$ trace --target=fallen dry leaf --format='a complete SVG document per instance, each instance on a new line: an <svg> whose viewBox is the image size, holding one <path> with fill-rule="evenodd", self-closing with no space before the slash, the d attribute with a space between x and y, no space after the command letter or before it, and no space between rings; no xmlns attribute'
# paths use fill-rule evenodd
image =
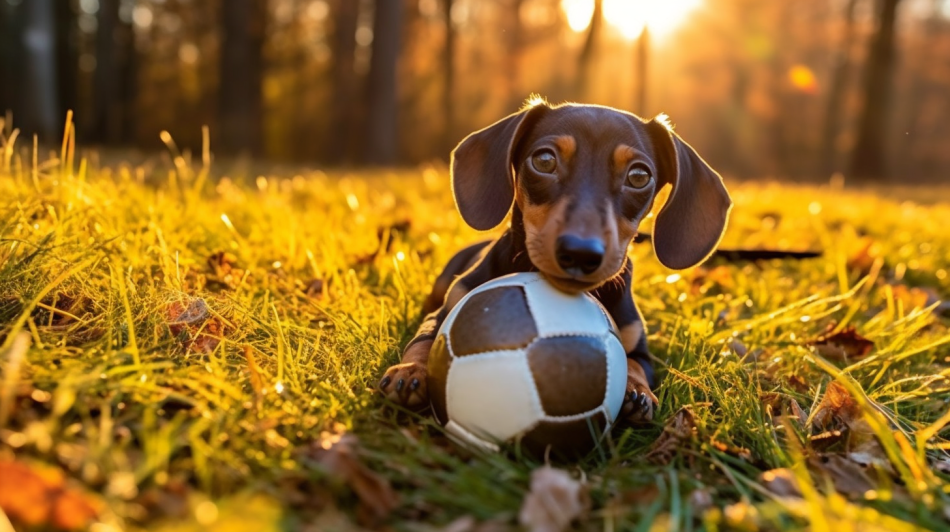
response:
<svg viewBox="0 0 950 532"><path fill-rule="evenodd" d="M898 284L891 287L894 298L902 303L904 309L909 310L915 308L924 308L936 302L940 299L936 292L932 290L928 291L917 287L909 287L906 285Z"/></svg>
<svg viewBox="0 0 950 532"><path fill-rule="evenodd" d="M63 292L59 292L47 296L33 311L31 315L38 327L59 327L68 325L76 321L76 317L85 314L91 305L91 301L80 295L76 295Z"/></svg>
<svg viewBox="0 0 950 532"><path fill-rule="evenodd" d="M755 531L761 529L761 519L758 511L755 506L745 501L741 501L723 507L723 515L725 518L725 523L731 527L730 529Z"/></svg>
<svg viewBox="0 0 950 532"><path fill-rule="evenodd" d="M62 530L74 530L86 528L99 513L102 507L100 501L91 495L67 486L65 477L60 469L36 464L30 464L13 460L2 460L0 464L0 508L14 524L18 523L30 527L49 526Z"/></svg>
<svg viewBox="0 0 950 532"><path fill-rule="evenodd" d="M689 407L682 407L665 425L662 433L651 446L646 455L646 459L654 464L664 465L668 464L687 441L695 438L696 432L695 416Z"/></svg>
<svg viewBox="0 0 950 532"><path fill-rule="evenodd" d="M810 387L803 377L796 375L791 375L786 378L786 384L799 393L805 394L809 391Z"/></svg>
<svg viewBox="0 0 950 532"><path fill-rule="evenodd" d="M478 523L478 522L472 515L466 515L456 519L441 529L439 532L473 532Z"/></svg>
<svg viewBox="0 0 950 532"><path fill-rule="evenodd" d="M319 299L323 296L325 291L326 283L323 279L319 278L314 278L307 283L304 291L307 296L311 298Z"/></svg>
<svg viewBox="0 0 950 532"><path fill-rule="evenodd" d="M364 465L358 455L358 441L356 436L340 431L333 433L324 433L319 441L314 442L306 452L330 478L348 487L360 499L357 514L358 521L365 526L375 526L382 522L398 504L398 498L388 481Z"/></svg>
<svg viewBox="0 0 950 532"><path fill-rule="evenodd" d="M694 489L688 497L689 505L697 514L700 514L713 506L714 502L712 494L709 488L702 488L700 489Z"/></svg>
<svg viewBox="0 0 950 532"><path fill-rule="evenodd" d="M188 516L190 510L188 500L191 490L190 486L179 478L172 477L163 486L153 486L144 490L135 498L135 502L142 507L149 517L161 517L181 520Z"/></svg>
<svg viewBox="0 0 950 532"><path fill-rule="evenodd" d="M875 262L881 254L880 246L878 246L874 240L869 237L862 237L855 249L849 256L846 263L847 269L858 272L865 275L870 272Z"/></svg>
<svg viewBox="0 0 950 532"><path fill-rule="evenodd" d="M709 289L717 286L728 291L736 287L731 267L721 265L712 268L700 267L695 268L692 273L691 284L691 293L695 295L708 292Z"/></svg>
<svg viewBox="0 0 950 532"><path fill-rule="evenodd" d="M209 268L212 272L219 273L228 273L233 270L237 262L237 257L232 253L225 251L220 251L210 255L206 261Z"/></svg>
<svg viewBox="0 0 950 532"><path fill-rule="evenodd" d="M839 332L833 334L829 332L836 327L832 323L820 337L808 343L815 348L818 354L829 360L837 362L853 362L864 358L874 349L874 343L856 332L855 327L850 326Z"/></svg>
<svg viewBox="0 0 950 532"><path fill-rule="evenodd" d="M787 468L780 468L766 471L760 474L759 479L760 483L770 492L780 497L795 497L800 498L802 494L798 484L798 481L793 472Z"/></svg>
<svg viewBox="0 0 950 532"><path fill-rule="evenodd" d="M660 488L655 484L650 484L631 490L623 492L620 496L620 501L626 505L645 506L649 505L657 499L660 495Z"/></svg>
<svg viewBox="0 0 950 532"><path fill-rule="evenodd" d="M470 515L465 515L453 521L437 532L507 532L513 528L503 521L497 519L480 522Z"/></svg>
<svg viewBox="0 0 950 532"><path fill-rule="evenodd" d="M232 288L244 277L245 271L236 267L237 263L237 257L230 252L220 251L209 256L206 262L210 273L208 280L206 284L208 289L217 291Z"/></svg>
<svg viewBox="0 0 950 532"><path fill-rule="evenodd" d="M203 353L212 353L226 332L226 327L219 319L212 315L205 301L199 297L184 301L175 301L166 306L166 322L172 334L181 339L185 347L193 351Z"/></svg>
<svg viewBox="0 0 950 532"><path fill-rule="evenodd" d="M827 478L831 481L836 491L850 498L863 498L867 492L876 489L878 484L868 474L868 470L844 456L836 454L819 454L808 459L808 469L818 476Z"/></svg>
<svg viewBox="0 0 950 532"><path fill-rule="evenodd" d="M862 432L870 433L870 428L864 418L860 407L844 386L836 381L830 381L826 388L825 393L817 406L812 421L813 433L837 430L855 430Z"/></svg>
<svg viewBox="0 0 950 532"><path fill-rule="evenodd" d="M796 400L789 395L775 392L768 392L760 394L760 399L762 403L766 408L766 413L773 417L784 417L789 419L796 423L800 428L804 428L807 422L807 415Z"/></svg>
<svg viewBox="0 0 950 532"><path fill-rule="evenodd" d="M807 457L807 467L818 488L830 486L837 492L852 499L864 498L866 493L878 488L883 472L872 467L863 466L845 455L826 453L820 453ZM771 492L780 497L803 497L798 480L792 471L786 468L781 468L763 472L759 478L760 483Z"/></svg>
<svg viewBox="0 0 950 532"><path fill-rule="evenodd" d="M822 451L834 451L846 454L862 453L884 463L886 459L886 455L867 421L860 407L844 386L836 381L830 381L824 395L816 408L812 420L810 444L812 448Z"/></svg>
<svg viewBox="0 0 950 532"><path fill-rule="evenodd" d="M711 446L721 452L744 460L750 462L753 460L752 454L750 450L745 448L720 441L714 438L709 441Z"/></svg>
<svg viewBox="0 0 950 532"><path fill-rule="evenodd" d="M844 386L836 381L831 381L812 418L812 435L810 439L810 447L820 452L809 458L808 464L812 472L831 479L836 490L852 498L863 497L868 490L875 489L877 484L869 475L882 476L895 474L883 448L870 427L860 407Z"/></svg>
<svg viewBox="0 0 950 532"><path fill-rule="evenodd" d="M301 532L366 532L365 528L359 526L352 522L346 513L333 505L327 505L321 509L318 515L310 521L295 529Z"/></svg>
<svg viewBox="0 0 950 532"><path fill-rule="evenodd" d="M590 502L585 485L564 471L545 466L532 472L530 491L523 501L519 516L519 523L531 532L560 532L567 529L572 522L586 514L590 507Z"/></svg>

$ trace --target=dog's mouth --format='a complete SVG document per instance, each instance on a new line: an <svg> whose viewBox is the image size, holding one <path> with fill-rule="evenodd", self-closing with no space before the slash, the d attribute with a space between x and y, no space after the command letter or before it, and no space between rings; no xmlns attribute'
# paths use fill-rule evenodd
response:
<svg viewBox="0 0 950 532"><path fill-rule="evenodd" d="M602 283L598 282L592 282L559 275L554 275L541 271L545 278L554 286L560 290L567 293L576 294L587 292L594 289Z"/></svg>

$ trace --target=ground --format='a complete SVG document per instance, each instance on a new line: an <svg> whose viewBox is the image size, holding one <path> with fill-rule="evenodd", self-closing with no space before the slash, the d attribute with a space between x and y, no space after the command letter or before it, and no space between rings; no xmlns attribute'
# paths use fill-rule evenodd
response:
<svg viewBox="0 0 950 532"><path fill-rule="evenodd" d="M388 407L372 389L418 325L420 305L440 266L460 247L484 236L464 227L452 204L447 172L440 166L400 171L249 174L176 154L137 167L100 165L71 154L40 154L38 171L30 171L31 150L6 147L0 162L0 508L19 527L188 530L359 529L484 531L515 529L526 493L552 488L530 480L543 461L516 451L476 457L450 444L430 418ZM819 258L746 261L723 256L693 270L673 273L657 263L648 243L634 245L634 291L649 328L649 345L658 362L660 408L652 425L616 428L603 446L578 463L553 462L576 490L557 492L578 504L575 529L895 530L950 527L950 464L947 460L950 338L941 298L950 295L950 206L948 190L877 188L875 193L838 182L828 185L728 183L736 204L722 247L821 251ZM537 517L521 515L537 531Z"/></svg>

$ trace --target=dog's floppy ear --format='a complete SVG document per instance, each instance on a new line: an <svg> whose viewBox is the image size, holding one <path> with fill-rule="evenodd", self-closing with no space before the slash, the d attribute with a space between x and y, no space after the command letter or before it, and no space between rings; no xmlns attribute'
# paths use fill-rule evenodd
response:
<svg viewBox="0 0 950 532"><path fill-rule="evenodd" d="M654 225L653 240L655 252L661 263L672 269L684 269L700 263L710 255L719 243L725 228L732 202L719 174L715 171L685 142L671 130L665 115L660 115L645 124L653 142L657 158L658 185L670 183L672 188L666 203L658 215Z"/></svg>
<svg viewBox="0 0 950 532"><path fill-rule="evenodd" d="M518 143L524 132L547 105L538 104L511 115L483 129L468 135L454 150L451 157L452 188L456 204L462 217L467 224L477 230L489 230L501 223L508 214L514 199L514 173L512 157Z"/></svg>

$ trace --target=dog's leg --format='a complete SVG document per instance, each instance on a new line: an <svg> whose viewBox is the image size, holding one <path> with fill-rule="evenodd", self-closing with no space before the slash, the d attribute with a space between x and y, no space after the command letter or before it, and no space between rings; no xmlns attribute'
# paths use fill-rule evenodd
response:
<svg viewBox="0 0 950 532"><path fill-rule="evenodd" d="M493 250L500 252L488 242L474 245L464 249L451 260L439 278L455 279L448 289L439 289L438 284L433 288L433 294L441 290L443 297L440 307L427 314L416 335L409 343L404 350L401 362L389 368L379 383L379 390L388 399L398 404L415 409L423 408L428 405L427 374L427 366L430 349L441 325L455 304L473 288L491 279L494 273L491 261L486 259ZM466 266L471 266L466 270L462 268Z"/></svg>
<svg viewBox="0 0 950 532"><path fill-rule="evenodd" d="M414 338L404 349L401 362L389 368L379 383L379 389L389 400L413 409L423 408L428 405L427 382L427 365L430 348L440 325L445 316L441 309L427 315Z"/></svg>
<svg viewBox="0 0 950 532"><path fill-rule="evenodd" d="M654 410L658 404L658 400L652 391L654 384L654 373L650 355L646 347L645 333L643 327L642 322L638 320L621 329L622 339L625 335L625 329L633 328L639 330L640 340L632 349L624 345L627 355L627 381L626 394L621 408L620 417L632 423L638 423L652 420Z"/></svg>
<svg viewBox="0 0 950 532"><path fill-rule="evenodd" d="M486 248L490 245L492 241L484 241L464 248L455 254L448 262L440 275L436 278L432 290L423 305L422 312L427 315L436 311L443 305L447 292L456 278L468 270L481 259Z"/></svg>
<svg viewBox="0 0 950 532"><path fill-rule="evenodd" d="M642 320L634 302L630 290L632 271L632 263L628 258L615 283L611 282L592 293L599 299L613 318L619 329L622 344L627 355L627 382L626 393L619 417L633 423L651 421L658 400L652 391L655 386L654 372L650 354L647 348L646 334Z"/></svg>

